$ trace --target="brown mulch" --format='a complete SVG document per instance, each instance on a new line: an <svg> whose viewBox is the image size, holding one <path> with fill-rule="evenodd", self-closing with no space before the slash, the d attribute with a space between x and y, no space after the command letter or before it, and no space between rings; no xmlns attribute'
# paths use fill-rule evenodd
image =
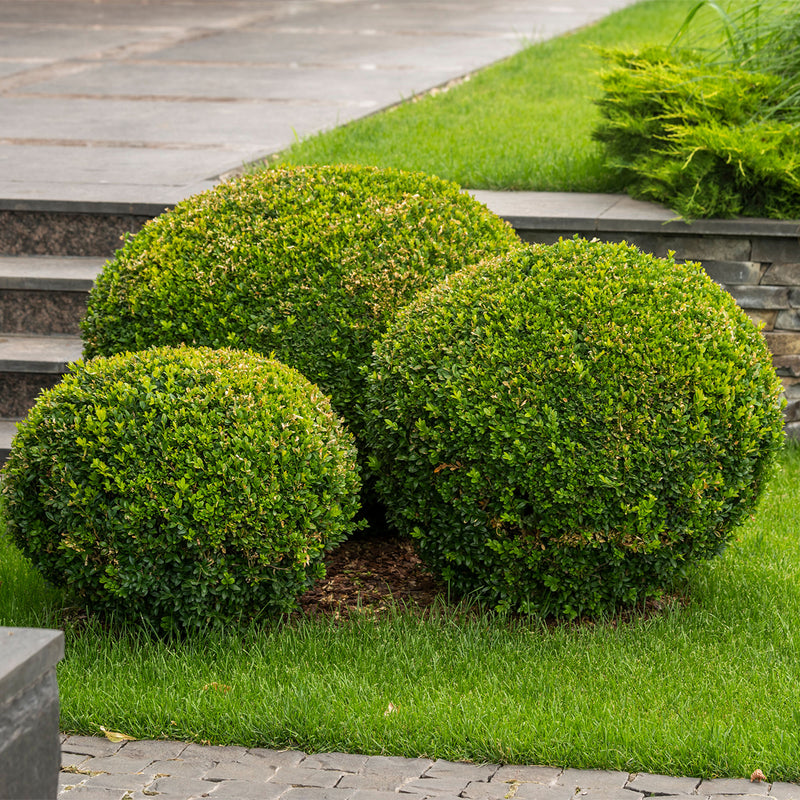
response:
<svg viewBox="0 0 800 800"><path fill-rule="evenodd" d="M386 610L392 602L409 608L422 610L430 607L442 590L441 584L427 572L409 540L388 533L379 535L374 534L346 541L326 557L326 577L299 598L302 611L309 614L339 615L357 611L380 612Z"/></svg>
<svg viewBox="0 0 800 800"><path fill-rule="evenodd" d="M354 614L380 615L396 604L412 611L425 612L446 595L445 586L429 573L416 553L412 541L387 532L379 534L371 533L345 542L326 557L326 577L299 598L300 613L327 616L336 619ZM663 614L667 609L687 605L688 597L681 593L671 593L661 598L651 598L636 607L620 610L616 616L608 621L612 626L632 623ZM548 621L548 627L566 624L573 627L595 626L596 620L580 618L570 622Z"/></svg>

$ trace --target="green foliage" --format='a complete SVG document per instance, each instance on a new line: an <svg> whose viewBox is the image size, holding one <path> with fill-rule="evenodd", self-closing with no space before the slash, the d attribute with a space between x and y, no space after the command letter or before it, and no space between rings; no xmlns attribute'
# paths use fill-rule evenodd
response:
<svg viewBox="0 0 800 800"><path fill-rule="evenodd" d="M732 299L694 264L680 265L642 253L632 246L574 240L551 246L533 246L461 271L424 294L400 313L377 348L370 380L369 432L378 487L398 528L416 537L423 558L460 593L472 593L498 607L560 615L597 614L659 593L693 561L720 553L734 528L752 511L783 439L780 389L764 339Z"/></svg>
<svg viewBox="0 0 800 800"><path fill-rule="evenodd" d="M622 172L627 189L633 196L666 204L686 217L729 217L737 215L800 218L800 128L776 115L765 116L763 109L773 109L781 103L782 80L774 75L712 65L695 52L652 49L640 52L613 51L607 54L612 66L603 73L604 96L598 102L604 119L595 132L595 137L605 145L611 164Z"/></svg>
<svg viewBox="0 0 800 800"><path fill-rule="evenodd" d="M352 529L360 485L353 441L323 395L295 370L261 356L232 350L163 348L77 363L61 384L41 395L15 439L4 473L3 500L10 536L50 582L67 588L92 610L119 618L145 619L165 629L188 629L221 623L242 615L291 610L297 594L324 574L323 553L346 538Z"/></svg>
<svg viewBox="0 0 800 800"><path fill-rule="evenodd" d="M450 272L506 250L518 242L512 228L450 182L419 174L365 167L341 166L282 169L247 175L189 199L145 226L106 266L91 295L83 330L87 356L179 344L250 349L275 356L321 386L359 439L362 429L360 406L364 390L362 367L394 311Z"/></svg>

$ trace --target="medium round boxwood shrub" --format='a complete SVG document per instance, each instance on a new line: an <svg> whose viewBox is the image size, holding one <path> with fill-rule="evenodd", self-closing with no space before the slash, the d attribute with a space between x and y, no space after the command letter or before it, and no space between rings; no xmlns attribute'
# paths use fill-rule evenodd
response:
<svg viewBox="0 0 800 800"><path fill-rule="evenodd" d="M187 200L145 226L106 265L91 295L83 329L86 356L105 355L157 345L198 345L250 349L275 356L321 386L359 439L364 426L360 409L365 386L361 371L392 314L417 293L455 270L505 251L519 242L511 227L452 183L421 174L359 166L318 166L270 170L241 177Z"/></svg>
<svg viewBox="0 0 800 800"><path fill-rule="evenodd" d="M321 392L296 371L264 356L232 350L162 348L77 363L60 384L42 394L14 440L2 487L8 529L15 542L51 583L71 589L87 606L102 615L148 620L167 630L186 630L262 613L280 613L294 608L296 596L324 573L323 552L344 540L352 530L360 484L353 440Z"/></svg>
<svg viewBox="0 0 800 800"><path fill-rule="evenodd" d="M781 387L762 336L733 300L695 265L646 255L631 246L574 239L551 246L533 246L454 274L401 312L377 348L370 377L369 430L373 469L394 524L416 537L422 557L460 593L468 593L499 608L561 616L605 613L661 593L691 562L722 552L734 526L752 512L783 438Z"/></svg>

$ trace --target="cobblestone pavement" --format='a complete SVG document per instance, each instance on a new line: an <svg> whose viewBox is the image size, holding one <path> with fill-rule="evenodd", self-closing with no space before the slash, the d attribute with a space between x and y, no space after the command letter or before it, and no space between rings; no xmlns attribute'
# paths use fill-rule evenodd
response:
<svg viewBox="0 0 800 800"><path fill-rule="evenodd" d="M192 800L205 797L221 800L395 800L399 795L410 800L505 800L583 800L639 800L650 796L665 800L694 797L716 800L743 797L770 797L785 800L800 800L800 785L723 779L712 780L610 771L594 771L537 766L483 765L436 760L336 753L313 754L255 748L206 746L166 741L131 741L117 744L102 738L74 736L63 737L59 800L143 800L154 797L164 800Z"/></svg>

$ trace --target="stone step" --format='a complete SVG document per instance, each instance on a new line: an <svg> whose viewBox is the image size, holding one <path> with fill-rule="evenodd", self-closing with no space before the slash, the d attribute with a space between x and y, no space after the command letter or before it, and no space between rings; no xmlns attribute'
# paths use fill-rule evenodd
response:
<svg viewBox="0 0 800 800"><path fill-rule="evenodd" d="M2 334L0 338L0 418L20 418L25 416L41 390L55 386L68 370L68 364L82 358L82 341L76 336L45 336Z"/></svg>
<svg viewBox="0 0 800 800"><path fill-rule="evenodd" d="M80 321L86 313L88 294L105 261L102 257L0 256L0 334L78 334Z"/></svg>
<svg viewBox="0 0 800 800"><path fill-rule="evenodd" d="M17 425L20 420L16 419L0 419L0 465L6 461L10 452L12 440L16 433L17 429Z"/></svg>

